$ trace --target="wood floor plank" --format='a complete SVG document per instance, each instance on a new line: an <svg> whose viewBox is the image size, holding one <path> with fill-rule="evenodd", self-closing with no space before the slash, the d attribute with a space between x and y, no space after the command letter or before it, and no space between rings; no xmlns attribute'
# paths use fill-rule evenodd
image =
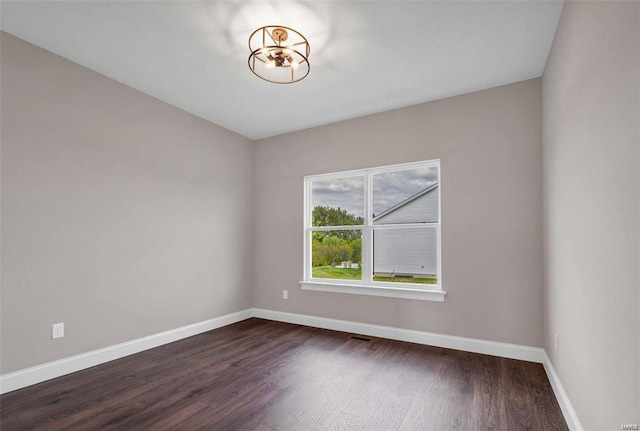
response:
<svg viewBox="0 0 640 431"><path fill-rule="evenodd" d="M563 419L560 407L556 399L553 395L553 391L542 364L532 364L527 369L527 380L530 384L530 389L529 398L533 404L535 411L535 416L539 417L542 429L552 431L568 431L568 427Z"/></svg>
<svg viewBox="0 0 640 431"><path fill-rule="evenodd" d="M503 372L504 376L503 381L505 384L505 393L504 400L505 404L506 422L509 427L514 431L543 429L541 420L535 413L535 408L531 394L532 387L527 379L528 373L527 369L534 364L530 363L523 363L517 364L513 361L502 358Z"/></svg>
<svg viewBox="0 0 640 431"><path fill-rule="evenodd" d="M393 366L400 369L400 375L383 398L380 399L379 405L385 407L377 409L367 422L364 428L366 430L377 430L382 431L399 429L420 387L422 382L427 376L419 372L425 360L425 355L421 348L414 346L410 346L413 348L407 349L402 359Z"/></svg>
<svg viewBox="0 0 640 431"><path fill-rule="evenodd" d="M399 429L407 431L434 431L447 387L444 381L441 377L445 373L443 371L452 360L451 355L447 355L447 351L438 352L431 348L425 354L423 363L421 365L420 373L424 376L414 398L407 411Z"/></svg>
<svg viewBox="0 0 640 431"><path fill-rule="evenodd" d="M564 431L568 430L543 368L538 364L370 337L369 341L350 338L350 334L259 319L248 320L0 396L0 425L3 431L44 430L48 431L173 430L245 430L249 431L348 430L370 429L385 430L539 430Z"/></svg>
<svg viewBox="0 0 640 431"><path fill-rule="evenodd" d="M447 386L436 424L435 430L467 430L471 429L472 415L472 405L474 389L474 383L472 375L473 367L477 366L478 355L470 354L466 352L455 351L453 354L453 359L443 370L442 377L443 381Z"/></svg>
<svg viewBox="0 0 640 431"><path fill-rule="evenodd" d="M367 421L361 418L347 414L348 413L340 413L336 418L325 431L358 431L364 429L365 425Z"/></svg>
<svg viewBox="0 0 640 431"><path fill-rule="evenodd" d="M392 365L399 362L406 353L403 349L391 349L388 347L394 344L389 340L377 340L381 347L377 351L376 359L369 364L369 372L366 378L367 384L358 392L356 396L345 409L344 412L360 418L368 420L375 412L379 407L381 400L400 376L400 370Z"/></svg>
<svg viewBox="0 0 640 431"><path fill-rule="evenodd" d="M500 430L502 426L506 423L506 417L504 407L504 392L501 380L501 362L497 361L495 357L481 355L477 364L474 370L474 381L475 381L472 406L472 413L471 429L490 431Z"/></svg>

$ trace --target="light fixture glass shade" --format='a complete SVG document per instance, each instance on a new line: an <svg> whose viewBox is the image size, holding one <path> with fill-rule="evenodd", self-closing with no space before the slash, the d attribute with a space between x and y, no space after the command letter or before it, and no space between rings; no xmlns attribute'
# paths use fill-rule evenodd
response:
<svg viewBox="0 0 640 431"><path fill-rule="evenodd" d="M303 79L309 74L310 68L308 59L310 52L310 47L306 38L297 31L285 26L272 25L259 28L252 33L248 41L250 52L248 63L249 67L254 74L264 80L274 83L287 84L297 82Z"/></svg>

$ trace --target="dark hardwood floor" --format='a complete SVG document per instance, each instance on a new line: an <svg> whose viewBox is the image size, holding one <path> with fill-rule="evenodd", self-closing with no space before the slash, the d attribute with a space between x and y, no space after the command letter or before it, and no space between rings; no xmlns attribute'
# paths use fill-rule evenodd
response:
<svg viewBox="0 0 640 431"><path fill-rule="evenodd" d="M367 341L350 338L350 334L257 319L245 321L0 396L1 430L264 430L509 430L568 430L543 368L540 364L375 338Z"/></svg>

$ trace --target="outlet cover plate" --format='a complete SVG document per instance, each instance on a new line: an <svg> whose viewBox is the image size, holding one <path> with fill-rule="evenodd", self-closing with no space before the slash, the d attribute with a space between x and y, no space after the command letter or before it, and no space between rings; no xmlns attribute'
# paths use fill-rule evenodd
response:
<svg viewBox="0 0 640 431"><path fill-rule="evenodd" d="M57 323L52 325L52 339L63 338L64 336L64 323Z"/></svg>

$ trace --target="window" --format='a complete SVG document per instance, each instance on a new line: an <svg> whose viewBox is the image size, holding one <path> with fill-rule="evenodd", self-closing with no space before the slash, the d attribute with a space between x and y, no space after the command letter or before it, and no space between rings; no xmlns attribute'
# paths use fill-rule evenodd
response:
<svg viewBox="0 0 640 431"><path fill-rule="evenodd" d="M303 289L359 294L443 301L445 293L442 289L441 263L440 206L441 186L439 160L429 161L305 177L304 264L304 279L301 283Z"/></svg>

